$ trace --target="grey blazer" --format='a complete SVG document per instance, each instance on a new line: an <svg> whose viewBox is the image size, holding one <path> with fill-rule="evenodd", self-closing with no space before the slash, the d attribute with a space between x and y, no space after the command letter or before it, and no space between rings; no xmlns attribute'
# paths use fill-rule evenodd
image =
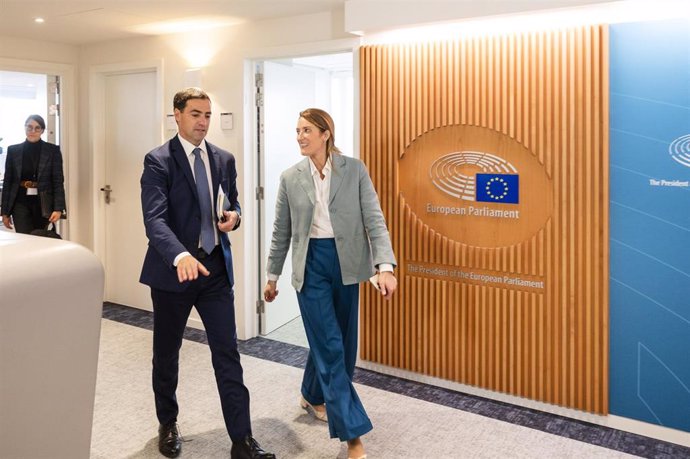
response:
<svg viewBox="0 0 690 459"><path fill-rule="evenodd" d="M354 284L367 279L375 273L375 267L382 263L396 264L388 230L380 207L379 200L365 165L359 160L333 153L330 191L329 212L344 285ZM292 285L299 292L303 285L307 252L315 205L315 188L309 164L310 159L306 158L282 173L277 197L274 226L270 251L266 271L280 276L291 242L292 246Z"/></svg>

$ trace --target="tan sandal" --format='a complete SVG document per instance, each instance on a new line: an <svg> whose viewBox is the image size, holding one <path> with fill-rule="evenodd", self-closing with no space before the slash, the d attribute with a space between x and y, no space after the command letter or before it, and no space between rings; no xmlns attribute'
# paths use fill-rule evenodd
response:
<svg viewBox="0 0 690 459"><path fill-rule="evenodd" d="M300 396L300 402L299 400L300 407L316 418L316 419L324 422L328 422L327 413L326 411L317 411L312 404L307 401L303 396Z"/></svg>

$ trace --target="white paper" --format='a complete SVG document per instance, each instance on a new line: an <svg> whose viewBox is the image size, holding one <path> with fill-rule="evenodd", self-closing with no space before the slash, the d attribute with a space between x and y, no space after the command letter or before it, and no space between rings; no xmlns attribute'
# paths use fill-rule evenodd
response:
<svg viewBox="0 0 690 459"><path fill-rule="evenodd" d="M220 185L219 186L217 196L216 213L218 220L220 220L225 217L223 211L227 211L230 210L230 203Z"/></svg>
<svg viewBox="0 0 690 459"><path fill-rule="evenodd" d="M28 196L33 195L37 195L38 193L38 189L36 188L27 188L26 191L26 195Z"/></svg>
<svg viewBox="0 0 690 459"><path fill-rule="evenodd" d="M376 290L380 291L380 287L378 283L378 279L379 275L378 273L369 278L370 283L373 285Z"/></svg>

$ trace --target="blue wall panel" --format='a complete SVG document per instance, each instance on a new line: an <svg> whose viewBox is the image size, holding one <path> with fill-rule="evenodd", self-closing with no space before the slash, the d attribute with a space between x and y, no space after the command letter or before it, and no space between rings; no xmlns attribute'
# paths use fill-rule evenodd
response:
<svg viewBox="0 0 690 459"><path fill-rule="evenodd" d="M610 413L690 432L690 185L690 166L673 158L679 156L690 159L690 138L683 144L682 138L690 135L690 20L681 20L620 24L610 26L610 234L611 238L610 293ZM671 155L671 144L679 145ZM669 186L674 183L686 186Z"/></svg>

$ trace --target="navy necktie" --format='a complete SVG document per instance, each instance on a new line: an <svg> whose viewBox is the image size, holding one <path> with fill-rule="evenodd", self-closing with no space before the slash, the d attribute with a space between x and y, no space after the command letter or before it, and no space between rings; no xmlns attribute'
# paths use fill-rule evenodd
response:
<svg viewBox="0 0 690 459"><path fill-rule="evenodd" d="M194 172L201 214L201 236L200 234L201 247L208 255L215 248L215 239L213 223L212 206L209 190L208 179L205 166L201 154L201 148L196 148L192 151L195 157L194 164Z"/></svg>

